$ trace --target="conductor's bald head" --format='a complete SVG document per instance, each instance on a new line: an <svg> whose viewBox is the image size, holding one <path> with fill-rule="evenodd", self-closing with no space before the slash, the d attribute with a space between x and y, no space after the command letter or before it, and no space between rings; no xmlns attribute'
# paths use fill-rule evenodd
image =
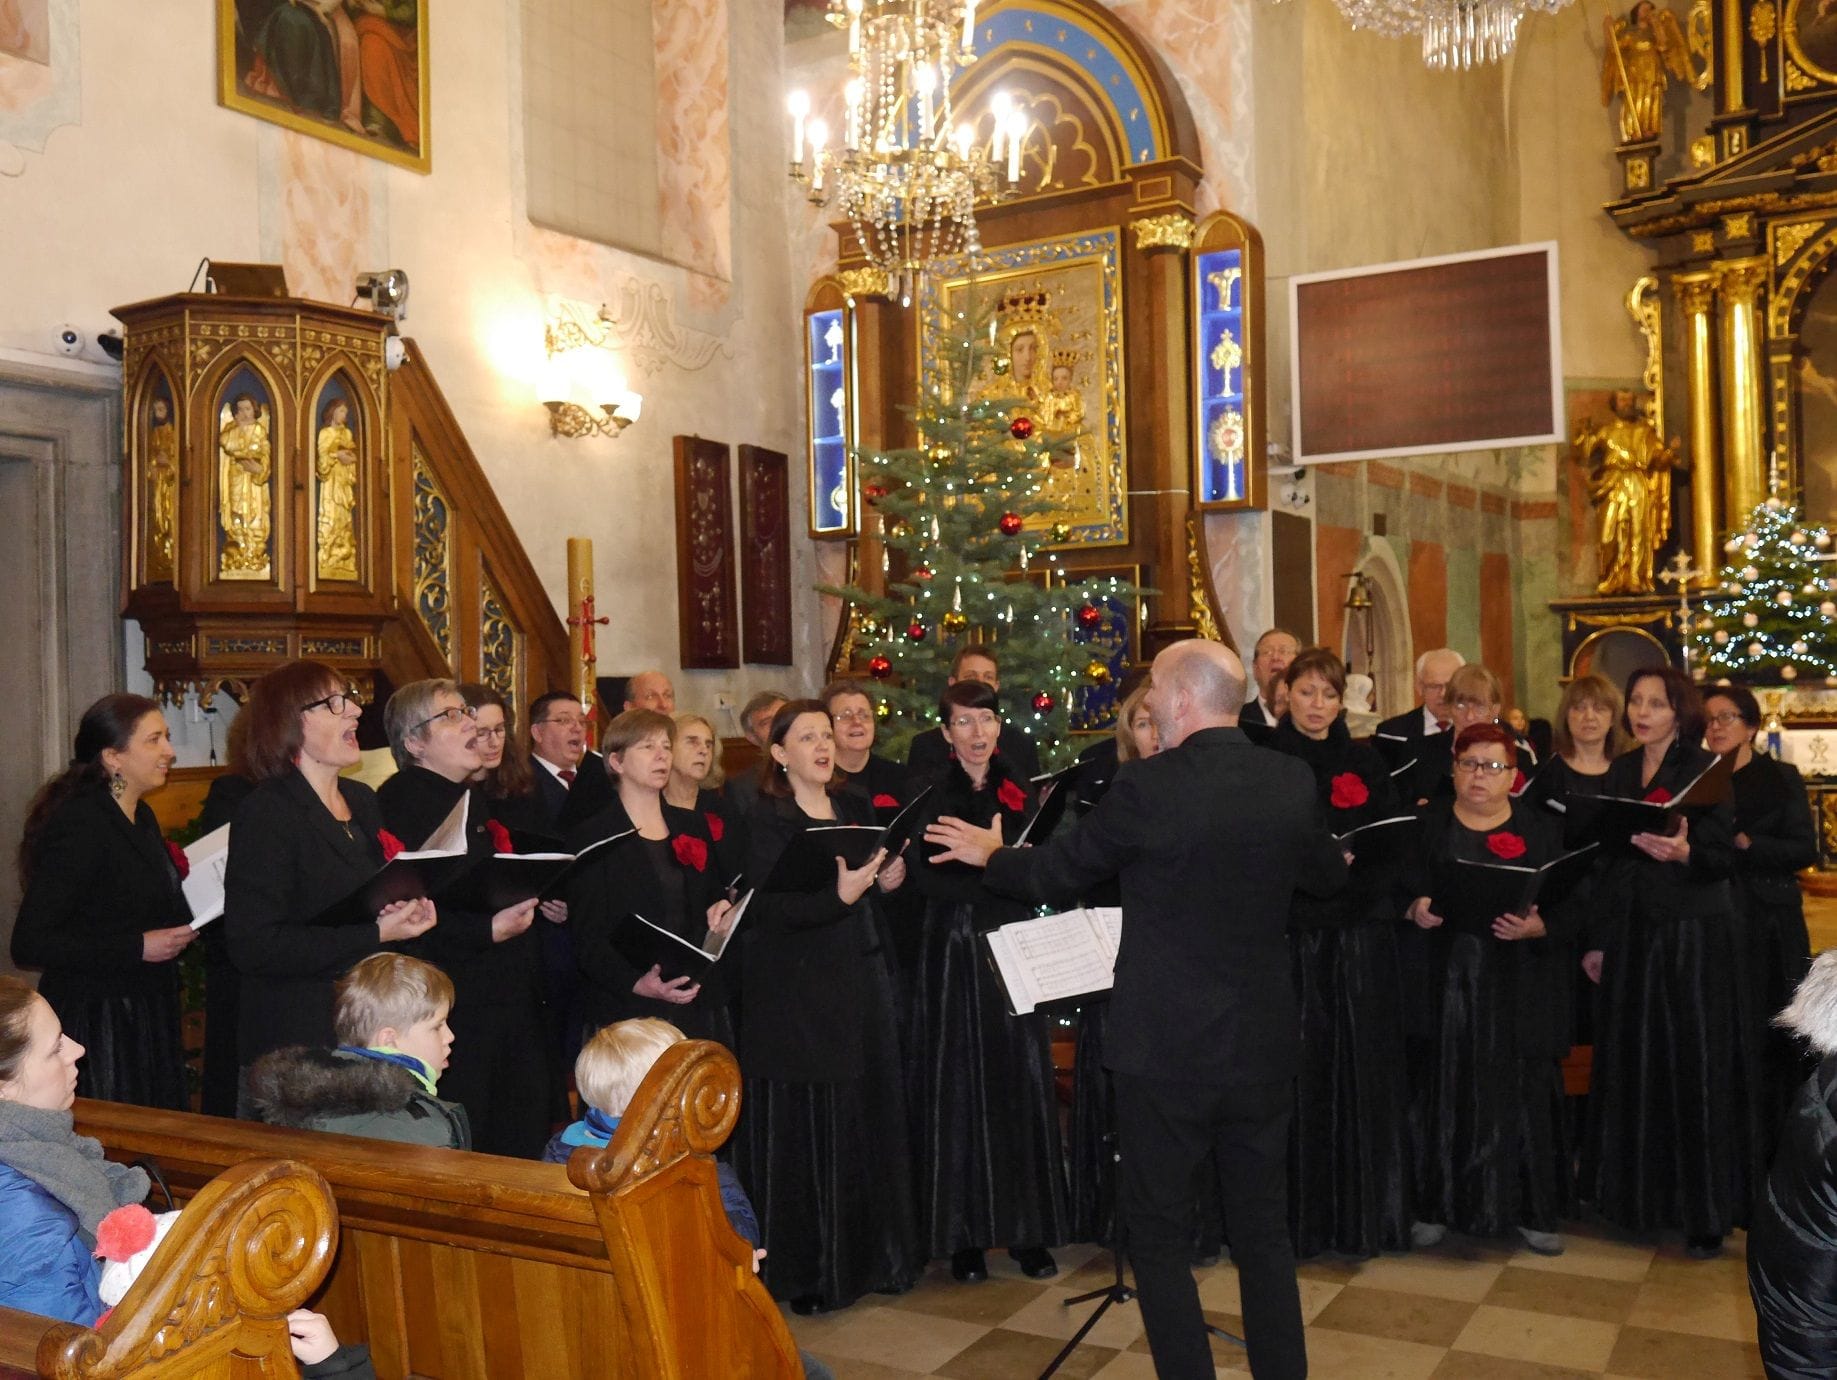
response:
<svg viewBox="0 0 1837 1380"><path fill-rule="evenodd" d="M1152 687L1146 699L1163 748L1177 747L1189 734L1206 728L1235 726L1247 693L1247 676L1239 657L1222 643L1193 639L1170 644L1154 660Z"/></svg>

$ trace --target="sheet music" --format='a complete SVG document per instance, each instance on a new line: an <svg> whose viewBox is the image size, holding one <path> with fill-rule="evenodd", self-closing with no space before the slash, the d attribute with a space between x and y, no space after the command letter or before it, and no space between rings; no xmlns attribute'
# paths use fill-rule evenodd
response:
<svg viewBox="0 0 1837 1380"><path fill-rule="evenodd" d="M467 852L467 832L471 792L463 792L447 817L431 836L417 849L400 853L396 857L412 860L442 858L462 855Z"/></svg>
<svg viewBox="0 0 1837 1380"><path fill-rule="evenodd" d="M1083 908L1003 926L988 936L989 947L1009 995L1009 1004L1016 1014L1027 1014L1044 1002L1110 989L1114 979L1114 954L1106 924ZM1120 910L1116 911L1116 931L1120 935Z"/></svg>
<svg viewBox="0 0 1837 1380"><path fill-rule="evenodd" d="M192 914L191 926L195 931L223 914L225 903L225 879L228 857L230 826L226 824L194 841L184 849L189 867L188 874L182 883L182 890Z"/></svg>
<svg viewBox="0 0 1837 1380"><path fill-rule="evenodd" d="M1119 948L1122 934L1122 908L1118 907L1090 907L1087 912L1092 918L1098 929L1100 936L1106 940L1113 967Z"/></svg>
<svg viewBox="0 0 1837 1380"><path fill-rule="evenodd" d="M711 929L705 939L702 946L703 951L717 960L723 956L726 948L731 941L746 910L755 894L755 890L750 890L732 907L731 924L724 934L717 935Z"/></svg>

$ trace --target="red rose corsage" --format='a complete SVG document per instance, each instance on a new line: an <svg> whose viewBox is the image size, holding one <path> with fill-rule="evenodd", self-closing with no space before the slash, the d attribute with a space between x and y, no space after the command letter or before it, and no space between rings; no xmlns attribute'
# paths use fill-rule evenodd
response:
<svg viewBox="0 0 1837 1380"><path fill-rule="evenodd" d="M1487 836L1485 843L1488 849L1497 857L1505 861L1511 861L1522 857L1526 852L1526 843L1522 837L1508 831L1499 831Z"/></svg>
<svg viewBox="0 0 1837 1380"><path fill-rule="evenodd" d="M1355 772L1344 772L1330 779L1330 803L1334 809L1353 809L1369 802L1369 788Z"/></svg>
<svg viewBox="0 0 1837 1380"><path fill-rule="evenodd" d="M1647 803L1666 804L1671 800L1671 793L1663 787L1654 787L1641 798Z"/></svg>
<svg viewBox="0 0 1837 1380"><path fill-rule="evenodd" d="M1001 806L1012 812L1019 812L1025 809L1027 802L1026 795L1018 785L1011 780L1003 780L997 788L996 795Z"/></svg>
<svg viewBox="0 0 1837 1380"><path fill-rule="evenodd" d="M678 835L672 841L673 852L678 862L699 872L705 870L708 854L708 845L702 840L690 835Z"/></svg>
<svg viewBox="0 0 1837 1380"><path fill-rule="evenodd" d="M871 803L875 809L886 808L898 808L901 802L891 795L886 793L880 793L873 796Z"/></svg>
<svg viewBox="0 0 1837 1380"><path fill-rule="evenodd" d="M717 843L724 838L725 825L724 821L718 813L711 811L705 811L703 817L712 840Z"/></svg>
<svg viewBox="0 0 1837 1380"><path fill-rule="evenodd" d="M180 880L184 880L189 877L190 867L188 856L180 846L169 840L165 842L168 854Z"/></svg>
<svg viewBox="0 0 1837 1380"><path fill-rule="evenodd" d="M401 841L388 831L380 828L377 832L377 837L386 863L405 850Z"/></svg>
<svg viewBox="0 0 1837 1380"><path fill-rule="evenodd" d="M488 819L485 824L495 854L510 854L515 852L513 841L509 830L498 820Z"/></svg>

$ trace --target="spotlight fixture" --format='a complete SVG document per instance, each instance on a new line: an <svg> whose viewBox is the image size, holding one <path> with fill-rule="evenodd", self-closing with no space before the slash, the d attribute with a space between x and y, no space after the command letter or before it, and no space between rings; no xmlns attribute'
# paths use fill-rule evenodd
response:
<svg viewBox="0 0 1837 1380"><path fill-rule="evenodd" d="M353 306L359 300L368 301L372 310L399 322L405 320L409 293L409 276L399 268L361 273L357 278L354 290Z"/></svg>

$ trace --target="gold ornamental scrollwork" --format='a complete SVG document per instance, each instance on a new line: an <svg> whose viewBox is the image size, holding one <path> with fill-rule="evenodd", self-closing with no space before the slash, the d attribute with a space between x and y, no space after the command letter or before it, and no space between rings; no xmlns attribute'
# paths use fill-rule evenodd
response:
<svg viewBox="0 0 1837 1380"><path fill-rule="evenodd" d="M845 296L851 304L863 298L888 296L890 287L887 274L882 270L871 268L858 268L839 271L836 278Z"/></svg>
<svg viewBox="0 0 1837 1380"><path fill-rule="evenodd" d="M1158 216L1145 218L1132 222L1136 247L1140 251L1164 248L1189 249L1193 241L1196 223L1184 213L1175 212Z"/></svg>
<svg viewBox="0 0 1837 1380"><path fill-rule="evenodd" d="M1801 42L1801 11L1805 8L1806 0L1787 0L1783 25L1783 37L1791 63L1795 63L1809 76L1825 83L1837 83L1837 72L1823 66L1808 54ZM1787 84L1790 90L1793 86L1789 70ZM1814 6L1821 6L1821 0L1810 0ZM1820 8L1819 15L1820 21L1824 12Z"/></svg>
<svg viewBox="0 0 1837 1380"><path fill-rule="evenodd" d="M1211 602L1210 584L1200 558L1197 524L1201 519L1198 513L1189 513L1187 521L1187 558L1189 585L1189 602L1196 636L1205 640L1223 642L1220 625Z"/></svg>
<svg viewBox="0 0 1837 1380"><path fill-rule="evenodd" d="M1662 309L1658 281L1655 275L1647 274L1637 279L1625 298L1625 306L1646 342L1647 356L1641 383L1651 396L1647 416L1655 425L1662 426L1664 414Z"/></svg>
<svg viewBox="0 0 1837 1380"><path fill-rule="evenodd" d="M1759 51L1760 61L1759 80L1764 83L1770 80L1768 60L1771 42L1777 32L1778 11L1772 0L1759 0L1749 12L1749 34Z"/></svg>
<svg viewBox="0 0 1837 1380"><path fill-rule="evenodd" d="M1753 234L1753 215L1750 211L1725 216L1722 221L1722 230L1725 240L1736 240L1750 238Z"/></svg>
<svg viewBox="0 0 1837 1380"><path fill-rule="evenodd" d="M1820 227L1822 222L1808 221L1773 226L1774 248L1774 263L1779 266L1787 263Z"/></svg>
<svg viewBox="0 0 1837 1380"><path fill-rule="evenodd" d="M1788 59L1785 63L1785 82L1788 92L1797 92L1815 89L1818 83L1804 72L1796 63Z"/></svg>

